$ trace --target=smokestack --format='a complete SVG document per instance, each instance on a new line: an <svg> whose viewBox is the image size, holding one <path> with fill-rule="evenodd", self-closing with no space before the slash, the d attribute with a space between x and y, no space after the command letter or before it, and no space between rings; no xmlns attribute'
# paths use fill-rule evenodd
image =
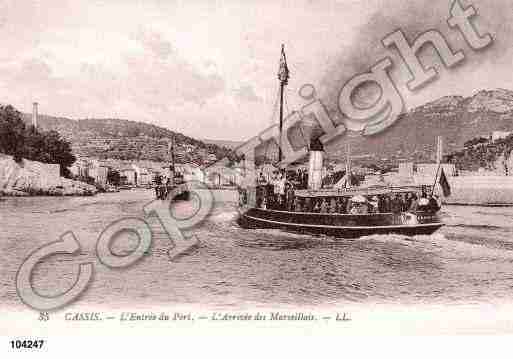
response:
<svg viewBox="0 0 513 359"><path fill-rule="evenodd" d="M38 104L39 103L35 102L33 104L32 120L32 124L34 128L37 128L38 112Z"/></svg>
<svg viewBox="0 0 513 359"><path fill-rule="evenodd" d="M322 175L324 163L324 149L322 144L318 138L311 139L310 148L309 166L308 175L308 189L313 190L317 190L321 189L322 185Z"/></svg>

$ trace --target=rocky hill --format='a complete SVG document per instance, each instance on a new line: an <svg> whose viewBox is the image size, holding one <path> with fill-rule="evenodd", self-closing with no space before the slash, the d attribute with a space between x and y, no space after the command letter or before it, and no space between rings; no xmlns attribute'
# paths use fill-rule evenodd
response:
<svg viewBox="0 0 513 359"><path fill-rule="evenodd" d="M65 138L71 142L75 154L81 156L127 160L141 160L164 161L169 160L168 151L168 144L171 138L175 138L175 159L177 163L185 163L192 162L203 164L214 162L227 156L232 157L231 151L227 148L213 143L207 143L161 127L145 123L118 119L87 119L75 120L67 118L39 115L38 120L38 128L45 130L56 130ZM23 118L28 124L31 120L31 114L23 114Z"/></svg>
<svg viewBox="0 0 513 359"><path fill-rule="evenodd" d="M489 137L493 131L513 131L513 91L499 89L490 91L481 91L472 96L467 98L459 96L446 96L402 114L395 124L384 132L370 137L351 137L345 136L329 145L327 149L330 158L342 160L345 156L345 142L351 142L352 153L356 155L377 154L367 160L371 162L386 162L396 164L400 162L409 160L418 162L434 160L435 154L435 144L436 136L441 135L444 140L444 153L448 154L460 150L469 139L480 137Z"/></svg>
<svg viewBox="0 0 513 359"><path fill-rule="evenodd" d="M436 136L441 135L444 140L444 153L448 154L461 150L469 139L480 137L489 137L493 131L513 131L513 91L503 89L483 90L470 97L454 96L446 96L402 114L393 126L382 133L368 137L345 135L327 146L328 157L332 160L345 161L346 142L350 142L355 161L362 164L379 163L393 166L400 162L409 161L422 162L434 160ZM231 149L240 143L232 141L214 141L194 139L158 126L139 122L116 119L89 119L79 120L39 115L39 126L43 129L55 129L72 143L74 151L78 155L131 160L144 160L163 161L168 160L167 149L169 139L176 136L176 160L183 163L191 161L202 164L207 164L226 157L234 158ZM25 121L30 121L30 114L24 114Z"/></svg>

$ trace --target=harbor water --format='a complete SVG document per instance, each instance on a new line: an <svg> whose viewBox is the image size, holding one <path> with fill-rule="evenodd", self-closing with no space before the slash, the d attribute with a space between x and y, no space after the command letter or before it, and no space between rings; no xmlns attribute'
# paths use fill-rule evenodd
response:
<svg viewBox="0 0 513 359"><path fill-rule="evenodd" d="M231 309L265 306L312 306L377 303L415 305L426 303L452 304L501 303L513 300L513 207L494 208L465 206L446 206L443 210L444 227L433 235L410 237L395 235L378 235L349 240L326 237L287 233L277 230L250 230L237 227L237 195L235 191L221 190L215 192L215 207L206 220L185 234L195 236L201 241L197 248L170 262L168 255L170 242L156 219L148 219L153 231L152 247L141 261L125 269L113 269L102 265L96 256L95 247L99 235L111 222L128 217L144 217L143 206L153 200L153 192L149 190L132 190L87 197L53 197L3 198L0 203L0 256L0 301L5 308L24 308L16 293L15 278L19 266L29 254L46 243L58 240L64 232L73 231L82 247L80 256L55 255L40 263L34 271L34 288L43 295L56 295L72 285L77 275L79 263L93 262L95 274L90 286L80 299L81 304L119 309L132 306L181 305ZM130 252L138 243L133 236L127 235L114 241L113 250L121 254ZM176 211L191 211L192 201L177 204Z"/></svg>

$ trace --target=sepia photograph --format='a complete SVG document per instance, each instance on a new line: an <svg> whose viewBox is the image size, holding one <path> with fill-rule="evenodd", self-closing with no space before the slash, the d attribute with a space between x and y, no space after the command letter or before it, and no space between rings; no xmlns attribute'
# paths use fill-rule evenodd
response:
<svg viewBox="0 0 513 359"><path fill-rule="evenodd" d="M235 333L337 336L420 336L513 335L513 3L509 0L280 0L112 0L0 0L0 291L0 331L6 352L45 352L58 344L51 336L145 335Z"/></svg>

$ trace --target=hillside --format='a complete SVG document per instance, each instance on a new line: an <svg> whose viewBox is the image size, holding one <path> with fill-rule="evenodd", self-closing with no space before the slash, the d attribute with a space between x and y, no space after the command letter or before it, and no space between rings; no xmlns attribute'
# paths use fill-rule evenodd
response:
<svg viewBox="0 0 513 359"><path fill-rule="evenodd" d="M499 89L491 91L481 91L470 97L466 98L459 96L447 96L421 106L403 114L393 126L382 133L369 137L351 137L345 136L340 140L328 145L326 149L331 160L342 160L345 156L345 142L350 141L353 155L380 154L366 161L395 164L404 161L413 161L420 162L433 160L435 156L435 144L436 136L441 135L444 140L444 155L460 150L469 139L480 137L489 137L493 131L513 131L513 91Z"/></svg>
<svg viewBox="0 0 513 359"><path fill-rule="evenodd" d="M339 140L329 144L326 148L329 160L345 161L346 142L350 142L353 155L356 163L365 164L378 163L382 165L393 166L405 161L425 162L434 160L435 142L437 135L444 137L444 154L450 154L462 149L469 139L480 137L489 137L493 131L513 131L513 91L502 89L488 91L483 90L470 97L446 96L402 114L393 126L382 133L370 137L352 136L345 135ZM211 163L226 156L233 157L231 150L241 143L233 141L197 140L161 127L139 122L116 119L91 119L77 120L39 115L39 127L45 130L54 129L71 142L76 155L133 160L144 160L163 161L168 160L167 149L169 139L174 135L177 143L175 148L177 162L182 163L193 161L202 164ZM30 114L24 114L25 121L30 121Z"/></svg>
<svg viewBox="0 0 513 359"><path fill-rule="evenodd" d="M513 158L511 155L513 152L513 133L505 137L500 137L495 140L483 137L470 140L465 143L465 147L462 149L444 156L444 160L455 165L458 170L463 171L469 171L474 172L483 169L501 174L510 174L513 170Z"/></svg>
<svg viewBox="0 0 513 359"><path fill-rule="evenodd" d="M86 119L76 120L39 114L38 121L38 128L45 130L56 130L65 138L71 142L74 153L79 156L96 157L104 159L111 158L125 160L141 160L164 161L169 160L168 151L168 143L171 138L175 137L175 158L178 163L194 162L200 164L210 163L225 157L231 157L231 152L228 148L212 143L207 143L161 127L145 123L118 119ZM31 120L31 114L23 114L23 118L28 124Z"/></svg>

